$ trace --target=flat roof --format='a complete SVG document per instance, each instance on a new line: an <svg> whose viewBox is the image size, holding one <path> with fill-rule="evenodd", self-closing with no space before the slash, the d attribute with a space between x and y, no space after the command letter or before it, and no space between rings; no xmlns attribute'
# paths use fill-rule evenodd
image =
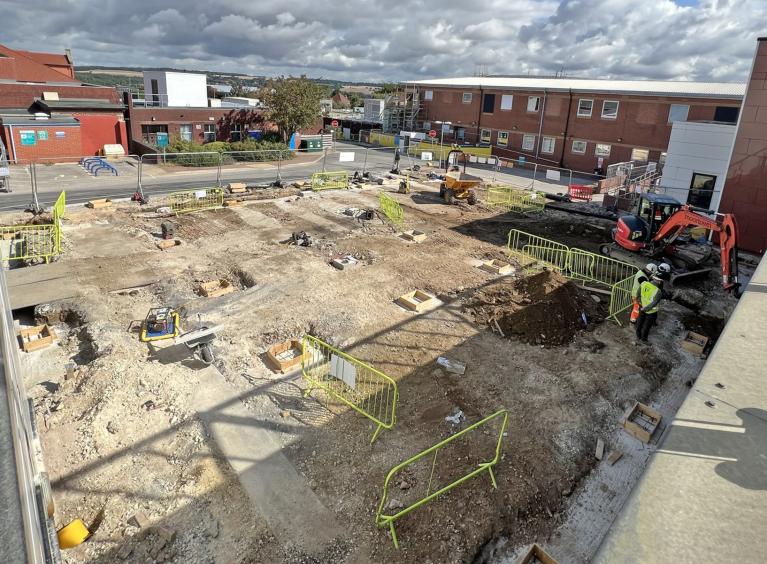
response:
<svg viewBox="0 0 767 564"><path fill-rule="evenodd" d="M100 109L123 110L125 105L118 103L114 103L108 100L102 99L71 99L49 100L37 99L36 103L43 107L53 110L58 109Z"/></svg>
<svg viewBox="0 0 767 564"><path fill-rule="evenodd" d="M452 78L406 81L405 84L436 87L506 89L515 90L544 90L560 92L566 92L570 90L581 93L604 93L666 96L727 98L739 100L745 96L746 83L671 81L591 79L571 78L496 77L457 77Z"/></svg>
<svg viewBox="0 0 767 564"><path fill-rule="evenodd" d="M43 127L61 125L80 125L80 122L71 117L52 117L48 119L37 119L32 116L26 117L12 117L0 116L0 121L4 125L23 125L31 127Z"/></svg>
<svg viewBox="0 0 767 564"><path fill-rule="evenodd" d="M666 429L643 475L611 528L592 563L699 562L763 562L767 553L767 536L764 532L767 521L767 382L765 378L767 331L767 258L763 258L690 392L671 423Z"/></svg>

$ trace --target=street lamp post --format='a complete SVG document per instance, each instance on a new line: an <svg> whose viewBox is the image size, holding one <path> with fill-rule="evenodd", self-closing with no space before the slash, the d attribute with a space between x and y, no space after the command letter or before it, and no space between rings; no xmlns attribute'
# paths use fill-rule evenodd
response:
<svg viewBox="0 0 767 564"><path fill-rule="evenodd" d="M453 123L449 121L440 121L438 120L433 123L440 124L440 168L442 168L443 157L444 155L443 148L444 126L446 125L450 126Z"/></svg>

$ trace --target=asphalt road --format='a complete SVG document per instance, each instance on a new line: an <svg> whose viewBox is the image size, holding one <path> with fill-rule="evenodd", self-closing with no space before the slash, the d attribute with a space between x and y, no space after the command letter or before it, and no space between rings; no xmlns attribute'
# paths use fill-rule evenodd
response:
<svg viewBox="0 0 767 564"><path fill-rule="evenodd" d="M325 170L346 170L351 172L366 170L381 174L388 172L394 164L392 149L367 149L356 145L337 143L335 152L329 152L325 158L318 154L317 159L306 163L283 162L279 168L269 163L254 165L227 166L222 168L221 183L238 182L265 184L275 181L279 175L284 183L307 179L314 172ZM40 206L51 207L61 191L65 190L68 204L81 204L93 199L104 198L118 199L131 197L137 190L137 166L122 164L120 177L109 176L93 177L87 175L75 165L37 167L38 199ZM147 197L167 194L176 191L189 190L216 186L217 168L181 168L177 171L159 170L151 166L145 166L142 175L142 190ZM29 174L26 169L20 167L14 174L11 193L0 193L0 211L14 211L26 209L33 201ZM530 187L533 177L533 170L513 169L503 173L493 171L490 167L469 167L468 171L489 180L494 180L522 187ZM550 192L564 192L569 178L563 177L559 183L536 180L535 189ZM403 156L400 162L402 169L418 162L418 160ZM353 154L354 161L342 160L342 155L348 159ZM543 173L539 170L537 178L543 178Z"/></svg>

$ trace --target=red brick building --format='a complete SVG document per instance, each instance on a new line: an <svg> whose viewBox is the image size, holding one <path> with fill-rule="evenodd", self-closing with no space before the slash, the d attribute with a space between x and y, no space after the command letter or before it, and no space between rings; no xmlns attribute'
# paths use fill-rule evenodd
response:
<svg viewBox="0 0 767 564"><path fill-rule="evenodd" d="M735 123L745 89L744 84L658 81L624 81L559 78L535 78L467 77L409 82L408 88L416 88L419 101L418 125L420 130L440 129L438 122L451 122L444 137L445 141L493 146L493 154L512 159L522 158L589 172L616 162L635 161L658 161L667 148L672 124L675 120L708 120Z"/></svg>
<svg viewBox="0 0 767 564"><path fill-rule="evenodd" d="M50 159L94 155L107 144L119 144L127 151L128 141L121 101L116 89L86 84L76 80L70 54L36 53L16 50L0 45L0 138L5 146L11 160L22 161L45 158Z"/></svg>
<svg viewBox="0 0 767 564"><path fill-rule="evenodd" d="M767 250L767 37L758 38L757 48L738 126L719 208L720 212L735 214L738 224L738 244L740 248L761 254Z"/></svg>

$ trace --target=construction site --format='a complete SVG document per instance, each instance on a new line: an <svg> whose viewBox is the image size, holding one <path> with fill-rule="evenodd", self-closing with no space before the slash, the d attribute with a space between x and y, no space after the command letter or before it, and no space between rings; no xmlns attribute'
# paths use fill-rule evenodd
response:
<svg viewBox="0 0 767 564"><path fill-rule="evenodd" d="M277 185L238 183L155 197L148 203L100 200L65 207L65 194L34 223L54 225L54 250L38 253L19 225L31 225L29 214L8 213L3 217L4 255L18 257L6 274L25 386L32 402L55 511L63 562L516 562L586 562L592 559L706 360L737 301L733 286L755 269L756 260L722 253L694 229L722 227L686 219L674 225L673 242L705 247L705 263L692 268L687 257L610 252L617 218L598 198L565 198L554 189L524 190L466 173L467 155L450 155L452 170L397 159L392 170L365 175L337 167ZM671 265L657 324L646 343L636 341L630 318L636 272L650 260ZM639 193L623 195L652 220L665 204Z"/></svg>

